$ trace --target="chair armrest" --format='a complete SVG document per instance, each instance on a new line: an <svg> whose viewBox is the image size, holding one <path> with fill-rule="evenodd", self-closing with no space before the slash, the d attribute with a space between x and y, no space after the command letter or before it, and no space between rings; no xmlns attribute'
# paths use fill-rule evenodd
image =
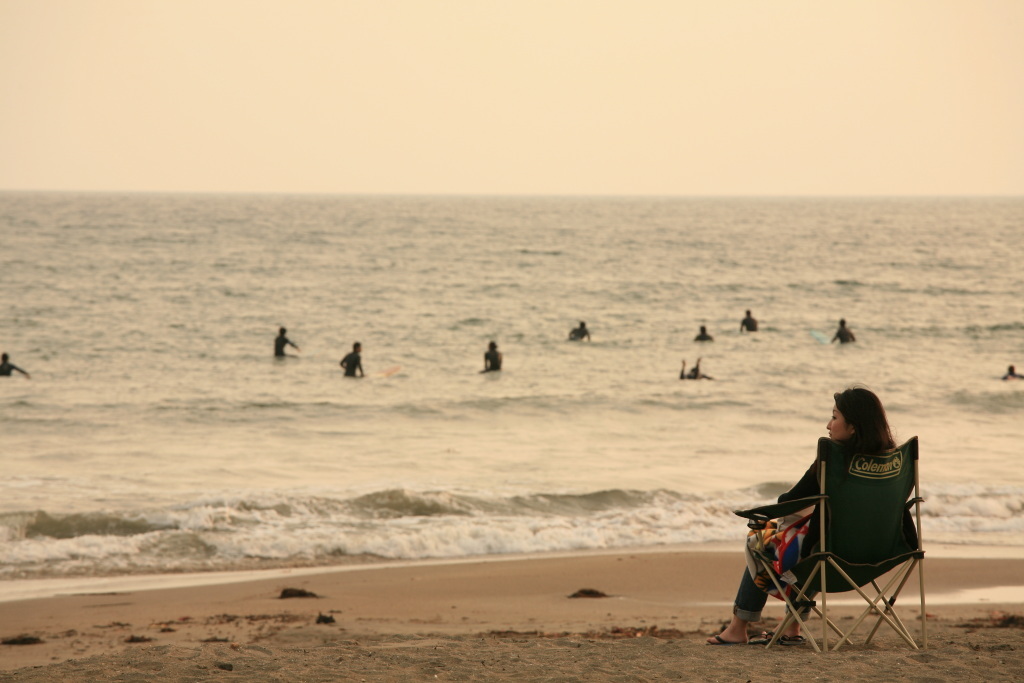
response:
<svg viewBox="0 0 1024 683"><path fill-rule="evenodd" d="M917 503L924 503L925 499L921 497L916 497L908 500L904 508L908 510L912 507Z"/></svg>
<svg viewBox="0 0 1024 683"><path fill-rule="evenodd" d="M829 496L823 495L818 495L785 502L758 507L747 510L734 510L735 515L757 521L767 521L783 517L797 512L803 509L817 505L820 501L827 500Z"/></svg>

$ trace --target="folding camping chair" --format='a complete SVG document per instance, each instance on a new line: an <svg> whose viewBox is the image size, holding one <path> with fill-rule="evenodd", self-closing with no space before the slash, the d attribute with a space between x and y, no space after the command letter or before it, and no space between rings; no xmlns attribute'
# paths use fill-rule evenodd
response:
<svg viewBox="0 0 1024 683"><path fill-rule="evenodd" d="M807 638L819 653L840 648L870 615L877 617L864 643L869 643L882 623L889 625L913 650L919 647L894 609L895 601L916 568L920 584L921 648L927 647L927 639L921 534L917 436L891 451L875 456L856 455L847 465L839 445L824 436L818 442L818 459L820 495L734 513L746 519L757 538L748 546L759 568L765 571L787 607L787 614L767 646L772 648L795 619L802 627L806 626L802 610L812 611L822 619L822 648L811 638ZM777 572L772 544L765 536L770 521L813 507L817 509L821 535L811 553L786 572ZM855 590L868 605L845 634L828 615L827 594ZM829 628L840 638L830 649ZM884 587L879 588L878 579L892 571ZM912 524L904 525L904 519L913 507ZM869 585L874 588L874 598L865 591ZM820 593L820 609L814 598Z"/></svg>

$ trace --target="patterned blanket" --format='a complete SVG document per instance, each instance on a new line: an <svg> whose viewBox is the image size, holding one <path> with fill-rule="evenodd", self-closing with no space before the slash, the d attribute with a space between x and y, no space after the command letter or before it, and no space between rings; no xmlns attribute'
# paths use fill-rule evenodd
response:
<svg viewBox="0 0 1024 683"><path fill-rule="evenodd" d="M797 579L788 571L799 562L804 541L808 533L811 515L786 518L779 521L771 521L763 531L751 531L748 535L745 548L748 570L759 589L781 600L783 596L773 582L764 566L756 560L756 554L770 559L775 575L780 578L786 596L794 596L797 590L793 585Z"/></svg>

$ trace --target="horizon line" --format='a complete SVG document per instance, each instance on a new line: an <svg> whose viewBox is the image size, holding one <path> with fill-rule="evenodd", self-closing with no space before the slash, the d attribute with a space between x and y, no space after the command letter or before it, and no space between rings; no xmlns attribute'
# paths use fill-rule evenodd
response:
<svg viewBox="0 0 1024 683"><path fill-rule="evenodd" d="M1024 194L992 193L945 193L939 194L917 193L808 193L716 193L694 194L638 193L569 193L459 192L401 192L385 191L363 192L236 190L172 190L50 189L0 188L0 194L69 194L92 195L159 195L198 196L266 196L399 198L475 198L500 199L504 198L567 199L1015 199L1024 198Z"/></svg>

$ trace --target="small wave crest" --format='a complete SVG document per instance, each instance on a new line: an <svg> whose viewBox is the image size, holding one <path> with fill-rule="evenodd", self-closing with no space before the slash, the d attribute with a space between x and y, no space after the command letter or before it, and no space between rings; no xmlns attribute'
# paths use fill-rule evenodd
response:
<svg viewBox="0 0 1024 683"><path fill-rule="evenodd" d="M521 248L519 251L520 254L525 255L554 256L560 256L564 253L560 250L542 250L526 248Z"/></svg>
<svg viewBox="0 0 1024 683"><path fill-rule="evenodd" d="M976 391L961 390L953 393L949 400L952 405L985 414L996 414L1019 413L1024 409L1024 391Z"/></svg>
<svg viewBox="0 0 1024 683"><path fill-rule="evenodd" d="M449 515L471 515L475 509L481 507L473 499L445 492L434 492L418 493L401 489L393 489L363 495L351 501L349 507L354 513L373 519L391 519L405 517L431 517Z"/></svg>
<svg viewBox="0 0 1024 683"><path fill-rule="evenodd" d="M116 514L100 513L53 515L41 510L27 513L11 513L0 515L0 527L7 542L27 538L67 539L91 535L106 536L131 536L168 528L164 525L155 524L141 518L123 516Z"/></svg>
<svg viewBox="0 0 1024 683"><path fill-rule="evenodd" d="M1008 323L998 323L990 325L971 325L964 328L965 333L970 336L976 338L993 334L1012 333L1024 331L1024 323L1020 322L1010 322Z"/></svg>

